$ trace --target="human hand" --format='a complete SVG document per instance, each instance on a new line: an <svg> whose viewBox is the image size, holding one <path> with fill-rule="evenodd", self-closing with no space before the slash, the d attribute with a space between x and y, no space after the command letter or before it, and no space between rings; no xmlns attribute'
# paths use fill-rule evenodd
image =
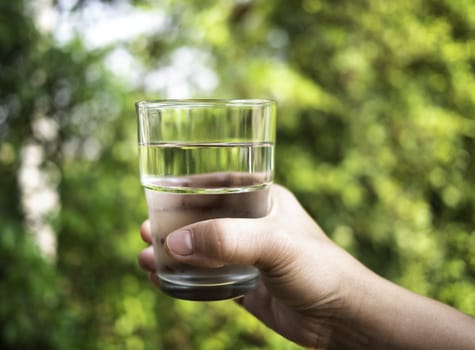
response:
<svg viewBox="0 0 475 350"><path fill-rule="evenodd" d="M261 272L260 281L256 289L238 300L241 305L271 328L294 342L310 347L326 347L340 342L338 334L345 334L345 341L352 339L352 332L346 330L346 326L357 311L364 292L362 281L369 271L347 253L335 245L305 211L291 193L281 186L273 185L270 194L273 206L267 216L257 219L216 219L203 221L187 226L171 233L166 240L166 248L172 258L180 262L201 267L216 267L235 264L248 264L256 266ZM152 247L148 247L140 255L140 264L150 272L152 281L158 283L155 271L155 260ZM141 226L141 234L144 240L150 244L152 240L149 222L147 221Z"/></svg>

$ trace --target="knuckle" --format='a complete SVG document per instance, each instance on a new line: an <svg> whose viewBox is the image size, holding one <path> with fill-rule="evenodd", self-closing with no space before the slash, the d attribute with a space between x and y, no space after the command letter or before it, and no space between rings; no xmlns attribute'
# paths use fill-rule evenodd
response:
<svg viewBox="0 0 475 350"><path fill-rule="evenodd" d="M204 246L207 248L207 252L213 255L213 258L222 262L226 262L232 260L235 252L233 237L229 229L231 225L227 219L214 219L216 220L211 220L207 223L206 228L203 239Z"/></svg>

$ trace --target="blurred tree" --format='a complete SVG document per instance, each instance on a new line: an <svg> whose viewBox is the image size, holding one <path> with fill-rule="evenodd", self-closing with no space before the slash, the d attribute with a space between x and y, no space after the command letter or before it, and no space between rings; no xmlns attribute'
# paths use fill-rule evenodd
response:
<svg viewBox="0 0 475 350"><path fill-rule="evenodd" d="M18 176L21 167L23 146L34 138L32 126L37 104L41 103L41 96L36 93L39 84L45 83L44 72L39 70L41 60L40 51L37 47L40 36L26 10L23 1L0 4L1 27L0 46L2 61L0 73L0 130L1 139L0 150L0 186L2 194L0 201L0 219L1 223L0 248L2 259L0 266L0 278L1 282L0 297L0 327L1 331L0 346L4 348L23 348L59 346L68 344L66 337L62 337L69 321L61 312L62 302L58 279L54 271L41 255L30 236L26 232L26 220L21 203L21 190L18 183Z"/></svg>
<svg viewBox="0 0 475 350"><path fill-rule="evenodd" d="M151 340L155 339L154 316L147 313L140 319L129 316L122 327L115 324L125 312L123 288L143 305L151 299L150 295L138 298L142 294L134 255L142 246L136 236L136 227L143 216L142 198L136 176L136 164L131 161L135 153L135 126L128 114L122 114L124 104L132 104L134 97L124 98L122 89L104 67L103 59L108 50L87 51L79 40L74 40L65 46L58 46L51 36L38 30L33 21L32 9L23 1L1 3L0 45L2 64L0 72L0 155L1 221L0 250L2 258L0 265L1 286L0 293L0 345L1 349L50 348L106 348L129 339L119 337L122 328L137 327L140 331L145 323ZM58 213L52 218L40 218L54 227L55 235L52 239L52 256L46 256L41 244L43 226L31 225L30 217L47 205L48 198L38 183L59 193ZM33 158L33 167L23 171L28 157ZM26 193L22 187L33 183L32 191ZM30 149L37 150L28 156Z"/></svg>
<svg viewBox="0 0 475 350"><path fill-rule="evenodd" d="M282 349L298 348L266 329L232 303L193 303L173 300L152 289L136 266L135 257L142 246L136 231L146 212L137 174L133 102L138 99L177 97L256 97L276 98L279 110L276 180L291 188L331 236L375 271L409 288L448 303L475 315L475 162L474 156L475 116L475 4L471 1L326 1L322 0L282 1L182 1L155 2L130 0L130 6L166 14L163 28L104 48L90 49L78 35L65 44L37 28L28 1L1 2L0 7L0 257L0 348L5 349L45 348ZM47 198L40 193L25 193L22 184L39 181L57 194L57 206L41 219L53 228L56 254L47 259L38 243L38 226L33 225L25 201L37 197L36 207L46 206ZM138 86L130 86L111 72L105 59L117 47L130 54L137 66ZM86 11L100 0L79 0L63 11ZM31 147L34 152L36 175L24 171ZM102 1L112 8L128 2Z"/></svg>

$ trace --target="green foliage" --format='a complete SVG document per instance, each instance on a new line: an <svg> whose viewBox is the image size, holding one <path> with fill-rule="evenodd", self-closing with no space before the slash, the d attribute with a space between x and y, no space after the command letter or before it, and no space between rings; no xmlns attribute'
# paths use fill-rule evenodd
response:
<svg viewBox="0 0 475 350"><path fill-rule="evenodd" d="M276 180L292 189L310 212L335 241L379 273L411 289L475 315L475 103L475 4L471 1L329 1L317 0L287 1L170 1L159 4L146 0L130 2L149 11L165 11L168 23L160 32L141 36L121 45L149 71L170 64L183 47L217 75L217 88L203 92L193 76L189 78L195 97L266 97L278 101ZM11 1L0 4L0 192L0 348L5 349L45 348L132 349L289 349L298 348L272 332L231 302L197 303L172 300L151 287L136 263L136 256L142 247L137 228L147 213L138 175L134 103L137 99L172 97L161 91L145 94L146 85L131 89L109 71L103 61L112 48L88 49L78 37L64 46L37 29L27 1ZM60 206L49 220L57 237L57 258L47 261L38 249L24 209L19 181L26 145L37 144L43 153L39 166L58 195ZM52 137L38 131L38 121L47 122L57 131ZM74 12L94 1L78 1Z"/></svg>
<svg viewBox="0 0 475 350"><path fill-rule="evenodd" d="M74 323L70 310L67 309L66 296L62 289L62 280L39 253L38 249L28 240L21 230L22 227L8 226L2 229L0 240L0 253L2 257L2 263L0 269L1 282L0 297L0 322L1 334L0 343L2 348L13 349L40 348L70 348L74 340L70 338L70 332Z"/></svg>

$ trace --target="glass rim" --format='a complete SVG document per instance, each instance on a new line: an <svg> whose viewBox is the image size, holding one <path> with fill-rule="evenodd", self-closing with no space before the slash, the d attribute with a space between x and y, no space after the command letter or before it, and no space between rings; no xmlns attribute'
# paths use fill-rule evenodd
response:
<svg viewBox="0 0 475 350"><path fill-rule="evenodd" d="M261 107L272 106L276 104L275 100L265 99L166 99L148 100L144 99L136 102L135 104L137 108L141 107L150 108L163 108L186 107L220 107Z"/></svg>

